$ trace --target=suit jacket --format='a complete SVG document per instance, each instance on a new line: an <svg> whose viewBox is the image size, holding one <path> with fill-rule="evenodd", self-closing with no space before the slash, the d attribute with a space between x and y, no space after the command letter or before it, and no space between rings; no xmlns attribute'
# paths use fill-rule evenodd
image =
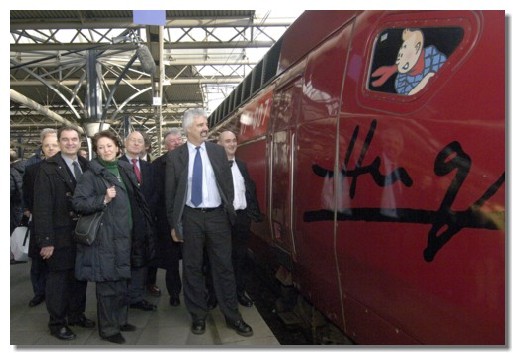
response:
<svg viewBox="0 0 513 353"><path fill-rule="evenodd" d="M263 219L262 218L256 194L256 186L254 182L251 178L247 169L246 164L242 161L236 158L235 161L244 179L245 186L246 190L245 194L247 205L246 210L249 218L254 221L259 222Z"/></svg>
<svg viewBox="0 0 513 353"><path fill-rule="evenodd" d="M154 176L154 170L151 164L141 159L139 159L142 181L140 184L140 190L142 193L150 210L153 217L154 217L156 211L157 203L157 196L155 191ZM133 167L133 165L126 155L122 155L119 159L127 162Z"/></svg>
<svg viewBox="0 0 513 353"><path fill-rule="evenodd" d="M175 230L176 235L179 239L183 239L183 234L182 217L187 197L188 177L188 167L189 159L188 144L186 143L167 154L166 169L166 182L165 186L166 200L167 218L171 228ZM223 206L232 224L234 224L236 215L233 205L234 195L234 190L231 170L225 150L222 146L206 141L205 144L207 154L213 169Z"/></svg>

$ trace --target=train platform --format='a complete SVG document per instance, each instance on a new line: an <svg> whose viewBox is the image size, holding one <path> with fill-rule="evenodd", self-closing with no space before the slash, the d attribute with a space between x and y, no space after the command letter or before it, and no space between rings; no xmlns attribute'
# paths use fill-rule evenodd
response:
<svg viewBox="0 0 513 353"><path fill-rule="evenodd" d="M240 336L233 330L227 327L219 307L210 312L206 321L206 332L202 335L195 335L190 331L191 320L181 297L181 304L177 307L169 306L169 296L165 292L164 271L159 269L157 273L157 284L163 292L160 297L153 297L148 295L146 299L157 306L157 311L149 312L136 309L129 309L129 322L137 327L136 332L122 332L127 342L123 345L119 345L108 342L100 338L96 329L87 329L79 327L72 328L78 338L70 341L62 341L50 335L48 327L48 315L45 303L29 308L28 303L33 296L32 286L30 280L30 263L10 264L10 345L15 346L19 349L34 348L48 348L62 346L75 346L83 348L123 348L127 347L148 348L161 348L174 347L181 348L217 346L235 346L241 348L274 348L281 346L254 306L250 308L239 306L243 318L253 329L254 335L248 338ZM88 282L86 316L96 322L96 305L95 284Z"/></svg>

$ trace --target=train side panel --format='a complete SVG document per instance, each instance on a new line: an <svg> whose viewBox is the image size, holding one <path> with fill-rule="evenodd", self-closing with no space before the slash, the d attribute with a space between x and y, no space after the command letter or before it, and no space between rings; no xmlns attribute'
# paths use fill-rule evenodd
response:
<svg viewBox="0 0 513 353"><path fill-rule="evenodd" d="M341 176L338 181L342 195L350 200L350 208L338 208L337 252L346 316L347 331L358 342L374 344L409 343L409 338L424 344L504 344L505 340L504 155L504 13L499 11L471 12L439 12L385 13L364 13L356 22L344 89L339 131ZM394 93L397 88L387 91L372 91L375 74L380 67L373 66L377 54L383 57L387 45L400 47L401 38L387 44L397 32L410 28L420 28L431 46L447 52L445 62L422 90L412 95Z"/></svg>
<svg viewBox="0 0 513 353"><path fill-rule="evenodd" d="M286 34L283 39L279 76L235 113L230 121L240 129L238 155L247 162L250 173L257 183L258 197L265 221L251 225L255 236L252 248L259 260L281 264L280 277L296 287L310 303L358 344L505 345L505 11L365 11L361 12L313 11L300 17L294 27L296 34ZM313 35L319 43L311 49L311 40L294 45L311 23L300 19L316 19L318 27Z"/></svg>

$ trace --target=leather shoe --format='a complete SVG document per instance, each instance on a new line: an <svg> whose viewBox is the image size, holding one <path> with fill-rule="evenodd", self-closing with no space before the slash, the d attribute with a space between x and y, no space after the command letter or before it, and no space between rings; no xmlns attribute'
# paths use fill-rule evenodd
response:
<svg viewBox="0 0 513 353"><path fill-rule="evenodd" d="M170 305L175 307L180 305L180 300L178 295L171 295L169 301Z"/></svg>
<svg viewBox="0 0 513 353"><path fill-rule="evenodd" d="M71 326L79 326L85 328L94 328L95 326L95 322L89 319L88 319L84 316L82 316L82 317L75 321L70 321L68 324Z"/></svg>
<svg viewBox="0 0 513 353"><path fill-rule="evenodd" d="M29 301L29 307L33 307L38 305L42 303L45 299L45 296L37 295Z"/></svg>
<svg viewBox="0 0 513 353"><path fill-rule="evenodd" d="M243 294L237 295L238 302L243 306L247 307L251 307L253 306L253 302L245 293L241 293Z"/></svg>
<svg viewBox="0 0 513 353"><path fill-rule="evenodd" d="M71 329L70 330L67 326L63 326L58 330L51 332L51 334L59 339L64 340L71 340L76 338L76 336Z"/></svg>
<svg viewBox="0 0 513 353"><path fill-rule="evenodd" d="M253 331L252 328L241 319L235 322L230 322L229 321L228 326L236 331L236 333L242 336L248 337L253 335Z"/></svg>
<svg viewBox="0 0 513 353"><path fill-rule="evenodd" d="M102 337L103 339L113 343L120 344L122 344L126 342L124 338L121 334L122 333L118 333L111 336L103 337Z"/></svg>
<svg viewBox="0 0 513 353"><path fill-rule="evenodd" d="M160 297L161 295L161 291L157 285L156 284L152 284L147 286L147 290L149 293L151 295L155 297Z"/></svg>
<svg viewBox="0 0 513 353"><path fill-rule="evenodd" d="M193 322L191 328L192 333L197 335L204 334L205 330L205 321L203 320L196 320L194 321Z"/></svg>
<svg viewBox="0 0 513 353"><path fill-rule="evenodd" d="M127 323L125 324L120 326L120 331L125 332L132 332L137 330L137 327L129 323Z"/></svg>
<svg viewBox="0 0 513 353"><path fill-rule="evenodd" d="M140 301L136 303L130 304L130 308L136 309L140 309L144 311L156 311L157 307L143 299L143 300Z"/></svg>

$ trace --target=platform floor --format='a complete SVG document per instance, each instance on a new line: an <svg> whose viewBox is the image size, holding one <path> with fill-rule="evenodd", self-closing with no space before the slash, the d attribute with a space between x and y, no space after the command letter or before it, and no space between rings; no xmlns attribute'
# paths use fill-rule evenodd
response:
<svg viewBox="0 0 513 353"><path fill-rule="evenodd" d="M33 293L29 275L30 263L10 264L10 344L19 348L27 348L59 346L96 347L123 347L154 348L177 347L186 348L224 345L225 346L275 348L280 345L269 328L263 320L255 307L249 308L239 306L242 316L247 323L252 326L254 333L252 337L246 338L236 334L234 330L227 328L223 316L218 307L208 315L205 335L193 335L190 329L191 319L183 303L183 296L179 307L173 307L169 305L169 296L165 293L164 271L160 269L157 274L157 285L164 291L160 298L147 296L147 300L158 306L157 312L147 312L136 309L129 309L129 322L139 328L134 332L124 332L123 335L127 342L123 345L112 344L100 338L96 329L72 328L78 337L74 340L68 341L62 341L50 335L48 327L48 314L44 303L35 307L29 307L28 303L32 297ZM96 306L95 283L88 283L86 316L96 321Z"/></svg>

